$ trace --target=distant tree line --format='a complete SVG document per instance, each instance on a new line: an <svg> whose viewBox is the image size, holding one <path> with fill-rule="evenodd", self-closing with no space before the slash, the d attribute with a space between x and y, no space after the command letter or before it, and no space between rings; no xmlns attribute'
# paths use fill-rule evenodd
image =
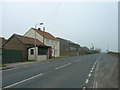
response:
<svg viewBox="0 0 120 90"><path fill-rule="evenodd" d="M93 49L94 48L90 49L86 47L81 47L80 50L80 54L91 54L100 53L101 51L101 49L97 48L95 50Z"/></svg>

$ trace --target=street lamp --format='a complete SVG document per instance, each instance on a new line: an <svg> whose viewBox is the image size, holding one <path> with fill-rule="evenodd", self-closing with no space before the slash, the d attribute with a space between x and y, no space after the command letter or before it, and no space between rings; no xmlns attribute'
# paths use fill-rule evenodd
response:
<svg viewBox="0 0 120 90"><path fill-rule="evenodd" d="M34 56L34 60L37 61L36 54L36 33L37 25L43 25L43 23L37 23L35 26L35 51Z"/></svg>

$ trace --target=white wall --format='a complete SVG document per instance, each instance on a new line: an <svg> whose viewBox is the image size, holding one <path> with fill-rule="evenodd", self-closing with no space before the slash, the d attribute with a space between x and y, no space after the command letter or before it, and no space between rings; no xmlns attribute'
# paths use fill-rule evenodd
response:
<svg viewBox="0 0 120 90"><path fill-rule="evenodd" d="M51 46L54 50L55 48L56 53L55 51L55 57L59 57L60 55L60 41L47 38L44 38L44 44L48 46ZM24 34L24 36L35 38L35 31L31 28L29 31ZM36 31L36 39L37 39L42 42L43 42L43 36L42 36L38 33ZM54 55L53 51L52 54Z"/></svg>
<svg viewBox="0 0 120 90"><path fill-rule="evenodd" d="M47 55L38 55L37 57L37 61L40 61L47 60Z"/></svg>
<svg viewBox="0 0 120 90"><path fill-rule="evenodd" d="M31 48L29 49L28 50L28 60L34 60L34 57L35 55L34 56L35 52L35 48ZM40 61L47 60L47 55L38 55L38 47L36 47L36 55L37 61ZM32 56L30 50L33 49L34 49L34 53Z"/></svg>
<svg viewBox="0 0 120 90"><path fill-rule="evenodd" d="M54 48L55 50L55 57L59 57L60 55L60 50L59 52L60 48L60 41L50 39L46 38L45 39L45 43L44 41L45 45L51 46L53 50ZM54 52L52 52L53 57L54 56Z"/></svg>
<svg viewBox="0 0 120 90"><path fill-rule="evenodd" d="M33 30L32 27L29 31L24 34L24 36L31 37L31 38L35 38L35 30ZM37 39L42 42L43 42L43 36L42 36L38 33L36 31L36 39Z"/></svg>

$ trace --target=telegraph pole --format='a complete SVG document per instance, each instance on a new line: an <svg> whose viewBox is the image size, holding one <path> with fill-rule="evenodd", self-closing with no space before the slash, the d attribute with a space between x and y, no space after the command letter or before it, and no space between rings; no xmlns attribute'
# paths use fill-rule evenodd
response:
<svg viewBox="0 0 120 90"><path fill-rule="evenodd" d="M107 44L107 52L109 52L109 44Z"/></svg>
<svg viewBox="0 0 120 90"><path fill-rule="evenodd" d="M37 25L40 24L38 25L43 25L43 23L37 23L35 26L35 43L34 48L35 46L34 50L35 48L34 56L34 60L37 61L37 56L36 53L37 55L36 48L36 33Z"/></svg>
<svg viewBox="0 0 120 90"><path fill-rule="evenodd" d="M34 51L35 49L34 56L34 60L37 61L36 56L36 35L37 23L35 26L35 44L34 48L35 46Z"/></svg>
<svg viewBox="0 0 120 90"><path fill-rule="evenodd" d="M44 43L44 37L45 27L43 27L43 45Z"/></svg>

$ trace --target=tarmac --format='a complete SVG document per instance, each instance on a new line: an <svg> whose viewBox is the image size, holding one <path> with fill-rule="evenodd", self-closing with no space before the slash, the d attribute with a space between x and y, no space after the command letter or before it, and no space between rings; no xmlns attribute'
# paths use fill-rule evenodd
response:
<svg viewBox="0 0 120 90"><path fill-rule="evenodd" d="M40 63L51 60L52 61L56 59L48 59L43 61L39 61L27 62L21 62L9 63L3 65L6 65L6 67L0 67L0 70L4 70L13 68L18 67L20 67L32 64L39 63Z"/></svg>
<svg viewBox="0 0 120 90"><path fill-rule="evenodd" d="M20 67L32 64L45 62L48 61L54 61L59 59L60 58L56 59L58 58L55 59L54 57L53 59L49 59L41 61L37 61L27 62L21 62L9 63L3 65L6 65L6 67L0 67L0 70L4 70L13 68L18 67Z"/></svg>

